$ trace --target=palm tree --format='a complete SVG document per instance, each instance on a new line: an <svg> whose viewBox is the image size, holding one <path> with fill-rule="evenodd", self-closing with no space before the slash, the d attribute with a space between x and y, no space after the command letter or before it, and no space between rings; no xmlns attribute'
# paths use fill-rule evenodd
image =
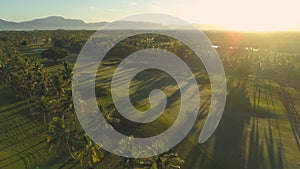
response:
<svg viewBox="0 0 300 169"><path fill-rule="evenodd" d="M66 61L64 62L63 63L64 68L62 72L61 70L61 74L63 78L65 85L66 86L72 87L71 86L73 72L72 74L72 68L69 62Z"/></svg>
<svg viewBox="0 0 300 169"><path fill-rule="evenodd" d="M115 150L116 151L120 153L130 154L130 156L137 157L139 152L141 152L138 150L141 150L141 147L137 146L132 146L131 143L133 142L134 138L135 137L131 135L128 139L121 140L119 144L120 146L121 147ZM121 159L118 164L117 164L115 168L129 169L133 169L138 166L140 165L140 161L138 159L134 158L125 157L121 157Z"/></svg>
<svg viewBox="0 0 300 169"><path fill-rule="evenodd" d="M160 155L159 155L144 159L145 161L140 162L140 166L144 167L142 168L153 169L180 169L182 164L185 162L180 158L178 157L177 153L165 153Z"/></svg>
<svg viewBox="0 0 300 169"><path fill-rule="evenodd" d="M52 100L50 97L43 95L40 97L36 96L31 98L30 103L30 110L33 116L34 115L42 115L43 119L43 120L45 123L49 123L51 120L52 115L53 115L56 110L55 109L54 102L55 104L56 100Z"/></svg>
<svg viewBox="0 0 300 169"><path fill-rule="evenodd" d="M169 152L167 152L165 153L147 158L141 160L140 165L142 168L153 169L180 169L182 164L184 163L184 160L183 160L179 157L177 153ZM149 151L151 151L156 154L158 151L160 149L166 146L161 142L156 142L151 146L149 147Z"/></svg>
<svg viewBox="0 0 300 169"><path fill-rule="evenodd" d="M84 145L79 149L74 151L74 157L80 161L80 165L83 167L94 168L94 165L100 162L104 156L104 154L100 146L92 141L87 134L84 134Z"/></svg>
<svg viewBox="0 0 300 169"><path fill-rule="evenodd" d="M8 68L9 70L8 65L9 61L7 57L5 56L7 55L1 54L0 57L0 78L2 79L2 83L5 83L6 84L8 80Z"/></svg>
<svg viewBox="0 0 300 169"><path fill-rule="evenodd" d="M51 95L57 98L55 99L58 100L59 100L59 106L56 108L63 114L68 114L75 117L74 112L72 100L72 90L71 88L72 70L69 64L68 63L64 63L64 65L65 69L51 76L52 86L52 88L53 90Z"/></svg>
<svg viewBox="0 0 300 169"><path fill-rule="evenodd" d="M74 131L73 131L65 124L65 120L63 115L62 118L57 117L53 117L52 121L49 123L49 127L47 140L49 148L49 151L51 151L53 147L59 148L63 147L64 148L67 150L72 158L75 159L71 150L72 144L71 146L70 140L73 139L74 139Z"/></svg>

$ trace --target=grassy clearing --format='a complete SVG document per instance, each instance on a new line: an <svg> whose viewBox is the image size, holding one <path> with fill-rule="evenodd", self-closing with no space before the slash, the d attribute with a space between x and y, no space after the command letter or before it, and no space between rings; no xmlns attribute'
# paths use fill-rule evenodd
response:
<svg viewBox="0 0 300 169"><path fill-rule="evenodd" d="M201 145L197 141L208 111L210 90L207 83L200 84L201 94L201 106L197 121L190 133L179 145L174 148L185 161L183 169L201 168L212 169L238 169L242 168L257 169L281 169L285 168L294 169L299 168L300 158L300 126L299 112L300 108L300 94L292 89L285 91L277 84L266 79L255 79L251 77L246 82L240 83L235 80L229 90L224 115L217 130L211 139ZM12 92L3 86L0 89L0 131L0 168L34 168L38 166L42 168L80 168L79 162L71 161L65 155L54 153L49 153L46 147L45 137L46 125L34 120L28 114L26 101L17 100ZM162 88L171 101L163 115L152 123L145 125L134 124L123 118L120 124L114 125L117 130L128 135L133 134L140 137L159 134L171 125L176 117L180 102L176 100L178 87L170 77L162 77L159 72L149 71L146 80L142 73L132 81L131 96L132 102L138 110L145 110L149 109L148 94L153 88ZM110 110L114 107L110 95L110 81L118 60L109 60L104 63L102 68L98 75L96 91L99 104ZM118 157L107 153L103 162L99 164L98 168L111 168ZM55 64L47 60L41 60L51 71L63 67L60 63ZM72 54L65 59L74 64L76 55Z"/></svg>
<svg viewBox="0 0 300 169"><path fill-rule="evenodd" d="M234 82L228 93L225 112L219 127L211 139L204 144L200 145L197 141L208 112L209 104L209 89L206 83L202 89L201 106L198 119L191 132L175 149L185 161L183 168L212 168L237 169L241 168L258 169L272 168L276 169L289 168L299 168L300 154L297 139L299 142L299 126L300 122L297 115L299 110L299 94L293 90L289 90L288 96L284 96L279 85L264 79L256 79L250 78L245 82ZM146 110L149 108L148 95L151 90L157 88L162 88L169 99L178 90L170 79L160 77L157 72L148 72L147 79L143 79L147 76L137 76L132 83L131 94L132 103L140 110ZM162 132L171 125L176 117L178 108L180 102L174 101L169 106L161 117L150 124L144 125L136 125L122 119L124 125L129 127L114 126L120 131L128 135L133 134L140 137L150 136L158 134ZM98 87L96 91L98 98L100 104L107 108L112 108L113 106L109 90L110 85L109 81L114 70L113 64L107 64L99 74L97 80ZM287 102L283 97L289 97L293 102L293 104ZM136 97L136 93L144 93Z"/></svg>
<svg viewBox="0 0 300 169"><path fill-rule="evenodd" d="M198 135L194 137L188 138L178 146L178 148L186 160L184 168L212 168L237 169L241 168L258 169L270 168L275 169L290 168L294 169L299 168L300 155L295 136L292 129L292 124L288 117L289 113L281 99L281 93L279 88L274 88L271 81L263 80L259 80L259 84L261 92L260 97L256 96L256 106L254 103L253 80L249 79L245 88L234 87L230 90L227 98L227 102L223 118L214 136L206 143L199 146L195 141L193 145L190 140L196 140ZM294 99L298 104L293 103L299 106L299 99ZM293 123L299 124L299 121ZM299 110L298 106L295 110Z"/></svg>
<svg viewBox="0 0 300 169"><path fill-rule="evenodd" d="M183 168L222 168L226 169L245 168L255 168L259 169L270 168L299 168L298 164L300 155L296 140L298 136L295 132L299 131L296 125L300 123L291 110L298 112L300 103L299 94L293 90L289 90L289 93L283 94L279 86L270 81L261 79L257 80L249 79L244 86L236 86L243 83L236 83L228 92L226 108L221 123L213 137L208 141L202 145L198 144L197 140L209 108L209 98L210 92L208 83L200 85L202 97L201 98L201 107L197 121L191 132L175 149L185 161ZM57 158L62 156L47 151L44 133L46 129L45 125L34 120L28 116L26 101L18 101L9 90L1 86L1 106L0 111L1 125L1 136L0 153L1 157L0 166L8 167L15 166L31 168L37 166L47 166L47 168L80 168L79 163L65 158L56 161ZM150 91L155 88L162 88L170 99L178 89L172 80L167 77L161 77L159 72L146 72L150 80L145 86L145 80L143 75L137 76L132 83L131 98L134 105L141 110L147 110L149 107L148 100L148 93L143 91ZM151 124L143 125L130 124L125 118L121 124L115 125L116 129L129 135L142 136L156 135L162 132L171 125L176 117L179 104L178 100L173 100L166 109L165 114ZM104 67L97 77L97 86L96 91L99 103L109 109L113 108L112 101L109 90L111 77L117 61L107 61ZM104 166L111 165L111 161L117 160L117 156L107 155L103 162L98 166L101 168L108 168ZM282 101L287 97L293 100L293 104ZM138 96L134 93L141 93L142 90L144 94ZM125 123L126 128L122 127Z"/></svg>
<svg viewBox="0 0 300 169"><path fill-rule="evenodd" d="M38 47L32 48L34 47L23 47L19 49L20 53L24 56L39 57L40 57L40 53L47 49L47 48Z"/></svg>

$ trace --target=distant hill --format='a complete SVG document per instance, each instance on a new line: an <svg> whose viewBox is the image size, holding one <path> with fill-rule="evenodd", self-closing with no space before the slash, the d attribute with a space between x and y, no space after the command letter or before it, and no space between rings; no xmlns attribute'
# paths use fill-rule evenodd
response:
<svg viewBox="0 0 300 169"><path fill-rule="evenodd" d="M53 16L49 17L21 22L12 22L1 19L0 20L0 30L55 30L60 29L71 30L97 30L108 23L110 22L87 23L81 20L77 19L66 19L62 17L58 16ZM143 22L123 21L119 21L109 26L112 26L112 28L116 28L120 27L124 28L128 27L133 28L138 26L144 28L148 29L157 28L161 28L162 25L159 23ZM214 30L221 29L221 27L219 27L212 25L196 25L197 28L201 28L203 30ZM186 26L178 25L170 25L168 26L177 29L184 29L185 27Z"/></svg>
<svg viewBox="0 0 300 169"><path fill-rule="evenodd" d="M46 18L30 20L31 21L19 22L11 22L0 19L0 30L46 30L67 29L74 30L85 29L97 29L103 26L109 22L89 23L85 23L84 21L76 19L66 19L62 17L56 16L52 16Z"/></svg>

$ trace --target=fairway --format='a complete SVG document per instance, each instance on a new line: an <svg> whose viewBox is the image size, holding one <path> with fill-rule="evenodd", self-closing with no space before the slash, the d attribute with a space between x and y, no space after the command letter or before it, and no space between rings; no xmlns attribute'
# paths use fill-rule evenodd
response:
<svg viewBox="0 0 300 169"><path fill-rule="evenodd" d="M216 48L224 67L226 75L227 88L225 109L221 120L215 132L205 143L199 144L198 139L209 112L212 92L208 74L201 61L195 59L195 53L180 42L175 39L153 34L147 34L129 38L121 42L109 51L99 66L95 79L95 93L98 106L107 121L117 131L131 138L145 138L159 135L171 127L177 119L179 111L182 105L180 88L175 79L169 74L161 70L151 68L138 73L130 82L129 95L131 104L142 114L151 108L149 96L153 90L160 89L165 94L167 101L164 111L158 118L148 123L137 123L122 115L113 102L111 90L113 75L119 65L129 53L148 48L163 48L175 54L191 68L192 72L187 78L195 78L199 91L200 104L195 123L186 137L177 145L164 154L146 158L128 158L115 155L100 145L95 144L82 128L77 118L72 97L72 84L76 85L77 81L73 79L74 67L82 43L94 31L36 31L30 32L37 37L28 42L28 46L18 46L11 52L6 50L6 45L0 52L0 75L3 80L0 87L0 169L136 169L174 169L174 167L155 168L153 164L170 154L183 162L175 166L178 169L300 169L300 93L299 88L300 52L297 46L299 43L295 37L300 37L299 33L291 32L281 41L279 41L285 32L271 33L247 33L219 31L210 31L206 32L213 44L212 48ZM55 46L48 39L60 41L59 37L64 37L64 49L68 52L67 56L57 60L49 58L41 58L41 52ZM134 70L130 69L122 69L120 73L121 78L116 80L116 84L121 86L124 81L129 78ZM89 69L81 74L90 75L88 57L80 65ZM27 32L10 32L11 37L21 36ZM185 80L182 86L187 90L192 86ZM123 87L118 94L123 97L128 93ZM126 64L135 65L134 60L126 60ZM172 67L172 62L159 63ZM115 32L111 31L106 34L113 37ZM102 37L95 37L94 42L100 41ZM262 37L267 37L272 39L263 41ZM122 140L119 144L127 144L126 140ZM232 37L241 38L236 42ZM174 136L182 134L180 130ZM88 107L83 111L89 113ZM92 81L84 81L84 85ZM161 102L160 97L155 103ZM0 32L0 37L6 34ZM138 60L144 64L145 60ZM51 36L56 33L56 37Z"/></svg>
<svg viewBox="0 0 300 169"><path fill-rule="evenodd" d="M210 91L209 84L199 84L201 95L201 104L198 116L198 119L191 132L175 149L185 160L184 168L219 168L230 169L249 168L261 169L270 168L274 169L291 168L298 168L300 160L299 141L299 129L300 119L297 111L300 107L300 100L299 93L292 89L287 93L277 84L265 79L260 79L252 77L241 82L238 78L230 84L228 92L226 106L222 120L216 132L210 140L201 145L197 141L202 127L208 112ZM132 102L137 109L146 110L149 108L148 95L149 91L158 88L163 89L168 98L168 105L164 114L152 123L144 125L136 125L122 119L123 123L116 125L116 129L128 135L134 134L140 137L156 135L168 128L172 123L176 117L178 112L178 97L172 101L172 96L179 91L172 79L162 76L158 71L146 71L147 75L149 81L145 83L145 76L141 75L135 77L131 84L131 96ZM99 99L99 103L106 108L111 109L113 105L109 89L110 83L105 83L110 81L111 76L115 68L113 60L100 66L98 77L96 82ZM136 93L140 93L141 90L145 95L138 95L139 98L134 97ZM130 126L131 131L121 127L123 125ZM286 102L288 98L292 102ZM201 78L196 81L201 82Z"/></svg>
<svg viewBox="0 0 300 169"><path fill-rule="evenodd" d="M206 116L208 112L210 91L208 83L204 83L199 86L201 94L201 105L197 121L191 132L175 149L185 161L184 168L222 168L226 169L237 168L254 168L261 169L270 168L274 169L289 168L298 168L300 159L299 148L299 120L298 112L300 103L299 94L294 90L289 90L289 93L283 92L277 84L264 79L259 79L249 78L244 84L244 86L239 86L237 81L233 82L231 88L228 92L226 107L223 118L216 132L210 140L201 145L197 141ZM1 154L0 166L5 169L14 168L30 168L38 166L61 166L62 168L77 167L81 168L79 164L66 159L62 160L60 155L48 152L45 133L47 129L44 123L38 122L28 114L26 101L18 100L10 90L2 86L0 90L1 94L1 128ZM144 125L139 125L131 124L122 118L123 123L114 125L118 130L129 135L134 134L140 137L159 134L169 127L176 117L179 104L178 100L172 100L172 96L176 95L178 88L172 78L163 76L160 72L154 71L147 71L150 82L145 83L144 75L137 76L132 83L131 93L134 106L141 111L149 109L149 105L147 92L134 98L134 93L141 91L150 91L156 88L163 88L168 98L171 99L164 114L157 120L150 124ZM98 83L96 88L99 104L103 106L107 109L112 109L113 105L108 88L110 85L109 80L115 68L117 62L114 60L103 63L102 71L99 71L97 79ZM131 130L122 128L122 125L130 126ZM292 100L292 103L286 101L286 99ZM54 161L58 158L60 162ZM260 90L260 96L257 95ZM200 78L197 82L201 82ZM105 161L110 160L106 158Z"/></svg>

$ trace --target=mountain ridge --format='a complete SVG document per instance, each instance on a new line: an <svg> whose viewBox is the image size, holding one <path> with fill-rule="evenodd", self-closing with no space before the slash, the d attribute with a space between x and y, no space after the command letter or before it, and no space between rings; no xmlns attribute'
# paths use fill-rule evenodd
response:
<svg viewBox="0 0 300 169"><path fill-rule="evenodd" d="M48 16L48 17L29 20L29 21L16 22L4 20L5 19L0 19L0 30L4 31L7 30L55 30L59 29L72 30L98 30L98 29L111 22L102 21L104 22L97 22L89 23L82 21L84 20L76 19L67 19L61 16ZM158 23L145 22L125 21L118 21L113 24L113 26L118 27L125 27L134 28L135 26L147 28L158 28L162 27L162 24ZM220 26L214 25L196 25L196 27L201 29L204 30L224 30L224 28ZM171 25L176 29L184 29L184 26L177 25Z"/></svg>

